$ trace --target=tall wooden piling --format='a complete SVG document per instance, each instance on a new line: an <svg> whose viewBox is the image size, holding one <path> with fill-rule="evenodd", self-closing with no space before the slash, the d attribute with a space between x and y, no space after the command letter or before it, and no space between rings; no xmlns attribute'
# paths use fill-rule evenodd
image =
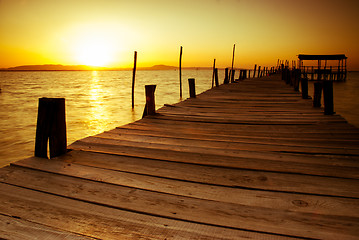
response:
<svg viewBox="0 0 359 240"><path fill-rule="evenodd" d="M323 82L321 81L318 81L314 82L314 92L313 103L313 107L321 107L321 98L323 86Z"/></svg>
<svg viewBox="0 0 359 240"><path fill-rule="evenodd" d="M309 98L308 93L308 78L306 77L304 77L300 79L301 83L302 98L304 99L308 99Z"/></svg>
<svg viewBox="0 0 359 240"><path fill-rule="evenodd" d="M231 72L230 79L231 77L230 81L233 82L234 82L234 71L233 67L234 69L234 64L235 50L235 43L233 46L232 61Z"/></svg>
<svg viewBox="0 0 359 240"><path fill-rule="evenodd" d="M154 115L156 114L155 105L155 93L156 85L145 85L145 89L146 101L145 107L142 118L143 117L150 115Z"/></svg>
<svg viewBox="0 0 359 240"><path fill-rule="evenodd" d="M258 69L258 79L260 76L261 70L261 66L259 66Z"/></svg>
<svg viewBox="0 0 359 240"><path fill-rule="evenodd" d="M294 69L294 73L293 82L294 89L295 91L299 91L299 83L301 74L301 70L299 69Z"/></svg>
<svg viewBox="0 0 359 240"><path fill-rule="evenodd" d="M214 59L213 65L212 80L212 88L214 87L214 83L215 73L216 66L215 68L216 59Z"/></svg>
<svg viewBox="0 0 359 240"><path fill-rule="evenodd" d="M47 149L48 143L49 145L50 158L56 157L66 153L67 151L66 123L65 112L65 98L39 98L38 113L35 146L35 156L38 157L48 158Z"/></svg>
<svg viewBox="0 0 359 240"><path fill-rule="evenodd" d="M215 82L215 86L218 87L219 86L218 75L218 68L215 68L215 77L214 75Z"/></svg>
<svg viewBox="0 0 359 240"><path fill-rule="evenodd" d="M225 75L224 82L222 83L227 84L229 83L229 72L228 74L229 70L228 68L225 68Z"/></svg>
<svg viewBox="0 0 359 240"><path fill-rule="evenodd" d="M234 68L231 72L231 76L230 74L231 78L231 83L235 82L234 81L235 71Z"/></svg>
<svg viewBox="0 0 359 240"><path fill-rule="evenodd" d="M180 98L182 98L182 58L183 48L181 45L180 49L179 64L179 74L180 90Z"/></svg>
<svg viewBox="0 0 359 240"><path fill-rule="evenodd" d="M133 69L132 84L132 108L134 108L134 94L135 78L136 73L137 57L137 51L134 51L134 65Z"/></svg>
<svg viewBox="0 0 359 240"><path fill-rule="evenodd" d="M333 81L323 81L323 89L324 107L324 114L326 115L330 115L334 114L334 109L333 92Z"/></svg>
<svg viewBox="0 0 359 240"><path fill-rule="evenodd" d="M195 82L195 79L194 78L190 78L188 79L189 87L189 92L190 98L196 98Z"/></svg>

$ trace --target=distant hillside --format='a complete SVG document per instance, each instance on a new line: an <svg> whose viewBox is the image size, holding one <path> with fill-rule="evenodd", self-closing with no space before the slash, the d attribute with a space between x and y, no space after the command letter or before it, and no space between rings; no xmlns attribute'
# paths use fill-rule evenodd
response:
<svg viewBox="0 0 359 240"><path fill-rule="evenodd" d="M15 71L76 71L93 70L94 68L88 66L82 65L65 65L55 64L57 65L51 64L48 64L44 65L27 65L12 67L6 69L2 69L2 70ZM103 68L97 68L95 69L101 70L105 69Z"/></svg>
<svg viewBox="0 0 359 240"><path fill-rule="evenodd" d="M50 64L47 64L43 65L26 65L7 68L1 68L0 71L89 71L96 70L111 71L132 70L132 68L116 68L96 67L92 67L84 65L70 65ZM176 70L179 68L175 66L161 65L153 65L155 66L147 67L138 67L137 70ZM183 69L199 70L208 69L212 69L209 67L183 67Z"/></svg>

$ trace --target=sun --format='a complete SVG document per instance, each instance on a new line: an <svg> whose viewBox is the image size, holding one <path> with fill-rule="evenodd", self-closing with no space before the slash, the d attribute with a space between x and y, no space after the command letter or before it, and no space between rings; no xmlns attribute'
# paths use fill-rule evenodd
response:
<svg viewBox="0 0 359 240"><path fill-rule="evenodd" d="M99 24L87 24L85 25L81 25L74 28L68 33L69 39L67 42L68 46L70 47L73 58L78 64L96 67L105 67L111 65L115 60L115 56L118 49L119 42L118 38L114 32L107 28Z"/></svg>
<svg viewBox="0 0 359 240"><path fill-rule="evenodd" d="M100 67L104 67L111 63L113 61L113 57L111 51L111 46L109 46L107 42L103 40L99 41L95 39L88 39L90 40L83 41L83 43L78 46L76 52L76 58L79 63L84 65Z"/></svg>
<svg viewBox="0 0 359 240"><path fill-rule="evenodd" d="M100 67L104 67L110 64L114 60L113 51L112 47L110 43L107 39L99 37L93 37L87 38L81 40L77 45L75 49L75 57L78 62L83 65L93 66Z"/></svg>

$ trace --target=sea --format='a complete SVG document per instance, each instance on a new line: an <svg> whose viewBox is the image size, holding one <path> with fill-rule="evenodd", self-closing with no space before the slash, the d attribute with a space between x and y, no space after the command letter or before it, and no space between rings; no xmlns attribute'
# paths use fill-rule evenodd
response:
<svg viewBox="0 0 359 240"><path fill-rule="evenodd" d="M152 84L157 85L155 94L156 108L160 108L165 104L174 104L189 97L187 78L196 78L196 94L210 89L212 84L212 71L200 69L182 70L182 78L183 98L180 98L179 70L141 70L136 72L135 89L135 106L132 110L131 96L132 82L132 71L4 71L0 73L0 167L7 165L18 160L33 156L34 150L38 103L38 99L42 97L57 98L66 98L66 104L67 140L69 144L77 140L109 130L139 120L142 116L145 103L145 85ZM359 127L359 72L348 72L347 82L334 82L334 107L336 112L346 118L349 123ZM309 83L309 96L313 91L312 83ZM220 70L219 75L220 80L224 78L224 72Z"/></svg>

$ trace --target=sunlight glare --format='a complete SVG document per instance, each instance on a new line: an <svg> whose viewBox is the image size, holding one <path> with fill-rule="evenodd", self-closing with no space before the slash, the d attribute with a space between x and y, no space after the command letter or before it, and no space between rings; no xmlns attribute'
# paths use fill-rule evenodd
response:
<svg viewBox="0 0 359 240"><path fill-rule="evenodd" d="M89 38L82 40L77 47L76 51L76 55L77 61L81 64L91 66L96 66L103 67L111 63L114 59L113 60L113 55L111 51L111 45L106 39L96 38Z"/></svg>
<svg viewBox="0 0 359 240"><path fill-rule="evenodd" d="M71 47L74 60L78 63L82 65L97 67L106 67L116 61L115 57L118 52L119 40L115 32L107 28L100 25L86 25L73 29L69 43Z"/></svg>

